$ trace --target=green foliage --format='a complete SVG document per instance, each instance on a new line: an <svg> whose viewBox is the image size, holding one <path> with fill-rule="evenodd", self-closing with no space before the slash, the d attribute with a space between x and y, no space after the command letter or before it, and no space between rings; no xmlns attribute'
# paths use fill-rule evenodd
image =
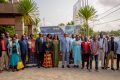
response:
<svg viewBox="0 0 120 80"><path fill-rule="evenodd" d="M35 25L33 29L33 33L38 33L38 29L40 21L39 17L38 19L37 17L35 20Z"/></svg>
<svg viewBox="0 0 120 80"><path fill-rule="evenodd" d="M7 3L9 1L7 0L0 0L0 3Z"/></svg>
<svg viewBox="0 0 120 80"><path fill-rule="evenodd" d="M68 22L67 25L74 25L74 21L70 21L72 22Z"/></svg>
<svg viewBox="0 0 120 80"><path fill-rule="evenodd" d="M117 37L120 36L120 30L114 30L110 31L103 31L101 32L105 35L113 35ZM97 34L100 34L100 32L97 32Z"/></svg>
<svg viewBox="0 0 120 80"><path fill-rule="evenodd" d="M0 33L4 33L9 32L11 37L12 36L15 34L15 27L13 26L0 26Z"/></svg>
<svg viewBox="0 0 120 80"><path fill-rule="evenodd" d="M78 12L78 16L77 14L78 17L83 19L84 23L82 24L86 25L86 32L89 37L89 28L88 21L92 19L96 13L96 9L95 11L94 7L87 5L88 6L81 7Z"/></svg>
<svg viewBox="0 0 120 80"><path fill-rule="evenodd" d="M59 26L65 26L65 24L64 23L60 23L60 24L57 25Z"/></svg>
<svg viewBox="0 0 120 80"><path fill-rule="evenodd" d="M87 30L86 32L87 28L87 25L85 24L83 24L80 29L80 34L85 35L87 35ZM89 27L88 30L89 30L89 34L90 36L93 35L94 32L92 28Z"/></svg>
<svg viewBox="0 0 120 80"><path fill-rule="evenodd" d="M24 29L24 33L27 34L28 32L28 26L25 26Z"/></svg>
<svg viewBox="0 0 120 80"><path fill-rule="evenodd" d="M37 3L36 5L35 1L31 0L20 0L18 7L19 13L20 11L23 15L24 21L26 25L29 25L30 23L30 25L34 23L33 15L34 16L35 16L37 12Z"/></svg>

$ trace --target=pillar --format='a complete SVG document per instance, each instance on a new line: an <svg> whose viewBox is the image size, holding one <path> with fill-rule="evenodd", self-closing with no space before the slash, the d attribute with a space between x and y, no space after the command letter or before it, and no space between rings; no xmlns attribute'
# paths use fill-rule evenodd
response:
<svg viewBox="0 0 120 80"><path fill-rule="evenodd" d="M15 21L16 33L17 33L19 38L24 34L24 21L22 17L23 16L17 16L16 18L15 16Z"/></svg>
<svg viewBox="0 0 120 80"><path fill-rule="evenodd" d="M32 34L33 32L33 26L32 25L28 25L28 35Z"/></svg>

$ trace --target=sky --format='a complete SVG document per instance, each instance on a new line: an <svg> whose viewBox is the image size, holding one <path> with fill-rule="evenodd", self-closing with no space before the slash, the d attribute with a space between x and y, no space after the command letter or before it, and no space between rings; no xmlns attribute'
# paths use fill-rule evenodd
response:
<svg viewBox="0 0 120 80"><path fill-rule="evenodd" d="M72 20L73 20L73 5L79 0L35 0L39 9L40 13L41 24L43 25L50 26L58 25L60 23L66 23ZM116 5L118 5L120 2L119 0L89 0L89 4L93 6L94 6L94 7L97 11L98 18L95 20L98 20L93 23L92 21L89 25L96 31L108 31L120 29L119 23L118 21L104 24L100 24L100 23L107 22L112 20L119 19L120 17L119 15L120 11L120 10L108 16L101 19L98 19L101 17L108 14L108 13L112 12L112 10L108 12L104 13L104 12L113 7ZM114 8L113 11L115 10ZM94 28L93 26L94 24ZM43 24L44 23L46 24Z"/></svg>

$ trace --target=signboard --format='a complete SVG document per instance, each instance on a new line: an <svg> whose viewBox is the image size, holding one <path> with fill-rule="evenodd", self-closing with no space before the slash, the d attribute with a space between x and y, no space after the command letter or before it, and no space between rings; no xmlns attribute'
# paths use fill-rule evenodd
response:
<svg viewBox="0 0 120 80"><path fill-rule="evenodd" d="M59 26L49 26L45 27L40 27L41 34L42 33L45 35L49 34L49 33L53 35L56 34L59 36L63 36L64 32Z"/></svg>
<svg viewBox="0 0 120 80"><path fill-rule="evenodd" d="M71 26L66 26L65 28L65 32L69 34L74 34L75 30L75 26L73 26L69 25Z"/></svg>

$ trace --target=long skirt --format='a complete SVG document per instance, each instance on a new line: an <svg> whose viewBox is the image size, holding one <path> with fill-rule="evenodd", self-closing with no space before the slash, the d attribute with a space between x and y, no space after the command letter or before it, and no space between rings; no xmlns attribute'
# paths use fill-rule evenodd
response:
<svg viewBox="0 0 120 80"><path fill-rule="evenodd" d="M44 56L43 67L48 68L52 67L52 56L50 52L48 52L44 54Z"/></svg>
<svg viewBox="0 0 120 80"><path fill-rule="evenodd" d="M28 61L29 67L31 65L32 66L37 64L37 58L34 52L33 54L31 50L29 50Z"/></svg>
<svg viewBox="0 0 120 80"><path fill-rule="evenodd" d="M16 66L18 64L19 58L19 54L16 53L12 53L12 55L10 55L10 66Z"/></svg>

